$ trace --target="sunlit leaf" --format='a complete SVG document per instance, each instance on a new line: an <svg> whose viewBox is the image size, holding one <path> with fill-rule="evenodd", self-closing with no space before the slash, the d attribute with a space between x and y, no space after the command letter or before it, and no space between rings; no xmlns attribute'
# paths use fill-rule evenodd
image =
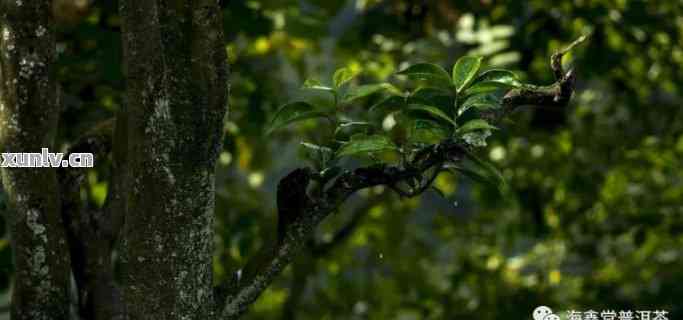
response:
<svg viewBox="0 0 683 320"><path fill-rule="evenodd" d="M429 87L419 87L412 92L410 96L413 97L423 99L431 99L437 97L447 96L451 93L450 92L439 88Z"/></svg>
<svg viewBox="0 0 683 320"><path fill-rule="evenodd" d="M335 166L327 168L320 172L320 176L323 182L324 181L328 181L336 176L342 172L342 168Z"/></svg>
<svg viewBox="0 0 683 320"><path fill-rule="evenodd" d="M334 152L331 148L307 142L301 142L300 145L305 149L305 153L307 157L315 162L320 167L324 166L327 162L333 158Z"/></svg>
<svg viewBox="0 0 683 320"><path fill-rule="evenodd" d="M485 71L474 80L473 84L486 81L493 82L506 85L512 87L521 87L522 85L517 76L517 75L510 71L506 70L496 69Z"/></svg>
<svg viewBox="0 0 683 320"><path fill-rule="evenodd" d="M412 104L408 106L408 110L428 113L438 119L440 119L448 122L455 126L457 125L455 121L447 114L437 107L425 105L416 104Z"/></svg>
<svg viewBox="0 0 683 320"><path fill-rule="evenodd" d="M345 96L343 100L344 103L348 103L358 99L366 97L384 90L391 90L397 92L398 90L392 85L388 83L381 83L375 84L363 85L349 89Z"/></svg>
<svg viewBox="0 0 683 320"><path fill-rule="evenodd" d="M311 143L306 142L302 142L299 144L305 148L316 152L320 152L323 153L328 152L332 152L332 150L330 148Z"/></svg>
<svg viewBox="0 0 683 320"><path fill-rule="evenodd" d="M453 83L456 88L457 92L460 92L469 85L469 84L475 77L481 65L482 57L465 56L459 59L456 63L453 68L452 75L452 79Z"/></svg>
<svg viewBox="0 0 683 320"><path fill-rule="evenodd" d="M493 82L488 82L484 81L473 85L467 89L464 93L467 96L490 93L498 91L503 89L507 90L512 88L504 84Z"/></svg>
<svg viewBox="0 0 683 320"><path fill-rule="evenodd" d="M405 75L411 78L418 79L429 80L446 87L451 87L451 82L450 77L446 71L441 67L437 65L428 63L420 63L411 66L397 73L397 74L401 75Z"/></svg>
<svg viewBox="0 0 683 320"><path fill-rule="evenodd" d="M409 141L415 143L419 143L432 144L440 142L449 137L451 131L446 128L438 122L426 119L418 119L414 120L409 132Z"/></svg>
<svg viewBox="0 0 683 320"><path fill-rule="evenodd" d="M389 137L381 135L361 135L352 136L352 139L343 145L337 152L337 157L361 154L366 153L371 153L390 150L397 150L398 148L391 140Z"/></svg>
<svg viewBox="0 0 683 320"><path fill-rule="evenodd" d="M350 127L355 127L359 126L364 127L373 127L374 125L373 123L360 121L351 121L349 122L344 122L339 125L339 127L343 128Z"/></svg>
<svg viewBox="0 0 683 320"><path fill-rule="evenodd" d="M335 88L339 88L341 87L346 83L351 80L356 76L357 76L357 73L348 68L341 68L337 70L336 70L333 76L333 80L334 86Z"/></svg>
<svg viewBox="0 0 683 320"><path fill-rule="evenodd" d="M471 108L482 110L499 108L502 103L502 95L499 91L495 93L488 93L472 95L467 97L461 104L458 111L458 115L462 114L466 111Z"/></svg>
<svg viewBox="0 0 683 320"><path fill-rule="evenodd" d="M313 79L309 79L304 82L302 89L318 90L322 91L326 91L332 93L336 92L334 88L333 88L322 85L319 81Z"/></svg>
<svg viewBox="0 0 683 320"><path fill-rule="evenodd" d="M521 87L522 85L515 74L506 70L491 70L482 74L474 80L473 84L464 92L468 95L472 95L496 91L502 89L507 90Z"/></svg>
<svg viewBox="0 0 683 320"><path fill-rule="evenodd" d="M305 102L293 102L285 105L279 109L268 127L267 134L270 134L274 131L295 122L313 118L326 117L326 113L318 110L312 105Z"/></svg>
<svg viewBox="0 0 683 320"><path fill-rule="evenodd" d="M407 106L406 98L401 96L394 95L387 98L372 106L370 109L371 112L381 111L389 113L395 111L400 110Z"/></svg>
<svg viewBox="0 0 683 320"><path fill-rule="evenodd" d="M477 130L496 130L497 128L486 121L482 119L475 119L469 121L456 129L456 135L462 135L469 132Z"/></svg>
<svg viewBox="0 0 683 320"><path fill-rule="evenodd" d="M439 89L428 87L423 88L419 88L408 97L407 100L409 104L420 104L437 106L441 108L447 110L451 110L454 103L454 98L449 94L451 93Z"/></svg>
<svg viewBox="0 0 683 320"><path fill-rule="evenodd" d="M366 130L374 127L376 126L372 123L368 122L354 121L350 121L352 122L344 122L340 124L339 125L335 130L335 136L342 132L348 133L349 132L353 132L359 130Z"/></svg>

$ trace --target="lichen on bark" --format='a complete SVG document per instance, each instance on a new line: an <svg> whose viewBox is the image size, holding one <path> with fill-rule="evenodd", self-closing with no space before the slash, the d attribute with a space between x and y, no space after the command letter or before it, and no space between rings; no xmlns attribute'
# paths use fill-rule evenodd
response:
<svg viewBox="0 0 683 320"><path fill-rule="evenodd" d="M52 148L59 115L59 108L56 97L56 82L53 75L55 52L54 26L50 14L51 0L13 1L2 0L0 4L0 145L3 152L40 152L41 148ZM13 253L16 273L14 278L11 315L13 319L67 319L69 314L68 292L69 282L69 258L60 211L60 200L55 168L2 168L2 181L11 205L7 218L12 239Z"/></svg>
<svg viewBox="0 0 683 320"><path fill-rule="evenodd" d="M227 110L227 62L223 45L221 9L216 1L142 1L124 0L119 3L123 21L123 34L127 89L127 184L130 188L125 195L127 210L122 237L122 266L124 301L129 319L210 319L214 314L212 269L214 208L214 167L222 139L223 119Z"/></svg>

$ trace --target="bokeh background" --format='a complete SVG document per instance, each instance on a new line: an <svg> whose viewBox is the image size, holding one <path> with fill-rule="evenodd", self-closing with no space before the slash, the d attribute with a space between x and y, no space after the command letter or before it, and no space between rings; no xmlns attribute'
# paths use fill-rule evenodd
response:
<svg viewBox="0 0 683 320"><path fill-rule="evenodd" d="M578 89L568 109L525 109L513 115L491 139L483 154L501 170L510 188L503 196L494 188L444 173L436 182L447 198L431 191L416 199L402 199L380 188L357 194L320 228L315 241L331 244L301 256L257 302L245 319L528 319L535 306L547 305L559 313L568 310L668 310L670 319L683 319L683 44L683 5L680 1L588 0L527 1L367 0L224 0L226 47L231 67L231 112L225 124L226 137L217 170L216 281L222 281L275 235L275 190L278 180L291 170L306 164L298 143L315 140L325 122L308 122L267 137L263 131L277 107L300 96L302 81L311 78L327 83L336 68L347 67L362 73L355 83L393 81L393 74L410 63L428 61L449 67L463 54L486 56L486 65L513 69L527 82L545 85L554 81L548 65L550 54L584 33L592 33L591 39L564 59L578 72ZM58 25L58 77L61 83L63 111L58 142L60 149L94 124L112 117L125 101L117 1L54 0L54 12ZM88 186L82 195L92 207L104 204L109 166L102 162L88 176ZM0 284L6 306L13 269L7 233L0 242ZM351 222L353 232L335 238L336 230ZM362 118L372 100L359 104L354 114Z"/></svg>

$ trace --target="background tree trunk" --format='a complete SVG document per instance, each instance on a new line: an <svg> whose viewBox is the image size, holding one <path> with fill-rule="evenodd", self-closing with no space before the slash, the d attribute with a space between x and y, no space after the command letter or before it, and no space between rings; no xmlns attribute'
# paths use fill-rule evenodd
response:
<svg viewBox="0 0 683 320"><path fill-rule="evenodd" d="M122 266L124 302L129 319L210 319L214 312L212 285L212 262L214 229L214 164L221 148L223 121L227 108L227 64L223 40L222 15L217 1L158 0L154 1L124 0L119 3L123 26L124 54L127 84L128 133L126 191L127 209L122 237Z"/></svg>
<svg viewBox="0 0 683 320"><path fill-rule="evenodd" d="M52 148L59 115L56 84L54 77L55 40L49 0L14 1L2 0L0 4L0 144L3 152L41 152L41 148ZM7 218L12 239L15 268L11 315L13 319L67 319L69 314L68 288L70 279L69 272L69 257L60 210L60 200L55 168L2 168L2 180L10 202L10 211Z"/></svg>

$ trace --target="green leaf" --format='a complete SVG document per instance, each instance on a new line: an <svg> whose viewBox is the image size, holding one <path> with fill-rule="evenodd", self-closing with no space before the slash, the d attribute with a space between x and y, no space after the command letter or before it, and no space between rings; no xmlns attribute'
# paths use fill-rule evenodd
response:
<svg viewBox="0 0 683 320"><path fill-rule="evenodd" d="M339 88L352 79L357 76L358 73L352 71L351 69L347 68L339 68L341 69L336 70L333 76L333 79L334 87L338 89Z"/></svg>
<svg viewBox="0 0 683 320"><path fill-rule="evenodd" d="M337 152L337 157L384 151L389 150L397 150L398 148L390 139L389 137L381 135L366 135L360 134L352 137L350 141L344 144Z"/></svg>
<svg viewBox="0 0 683 320"><path fill-rule="evenodd" d="M450 110L454 104L454 99L451 95L451 92L447 92L439 89L426 87L416 89L407 99L409 104L420 104L436 106L444 110Z"/></svg>
<svg viewBox="0 0 683 320"><path fill-rule="evenodd" d="M506 70L491 70L482 74L474 80L473 85L464 92L468 95L472 95L491 92L503 89L503 90L507 90L521 87L523 85L515 74Z"/></svg>
<svg viewBox="0 0 683 320"><path fill-rule="evenodd" d="M369 122L349 121L351 122L344 122L340 124L339 125L335 130L335 137L340 133L343 131L346 132L352 132L358 129L366 128L365 129L376 127L375 126L375 125Z"/></svg>
<svg viewBox="0 0 683 320"><path fill-rule="evenodd" d="M482 119L475 119L470 121L459 127L456 131L456 135L462 135L468 132L474 131L477 130L497 130L498 128L490 124L486 121Z"/></svg>
<svg viewBox="0 0 683 320"><path fill-rule="evenodd" d="M501 90L507 90L512 89L504 84L493 82L483 81L485 82L480 82L475 84L470 87L465 91L465 95L469 96L474 95L490 93L495 92Z"/></svg>
<svg viewBox="0 0 683 320"><path fill-rule="evenodd" d="M312 151L323 153L325 153L332 152L332 150L330 148L311 143L305 142L300 142L301 146Z"/></svg>
<svg viewBox="0 0 683 320"><path fill-rule="evenodd" d="M432 98L447 96L451 94L451 92L439 88L427 87L419 87L413 91L410 95L410 97L422 99L427 100L434 99Z"/></svg>
<svg viewBox="0 0 683 320"><path fill-rule="evenodd" d="M476 165L478 169L482 170L487 181L488 181L496 187L497 187L501 194L504 194L507 188L507 184L503 176L500 172L495 166L490 163L479 158L474 153L470 151L466 151L466 156L470 161Z"/></svg>
<svg viewBox="0 0 683 320"><path fill-rule="evenodd" d="M480 110L495 109L500 107L502 103L502 95L494 93L483 93L485 94L480 94L468 96L459 108L458 113L458 117L464 113L468 110L472 108L478 109Z"/></svg>
<svg viewBox="0 0 683 320"><path fill-rule="evenodd" d="M325 167L328 162L333 158L334 153L331 148L311 143L305 142L301 142L300 145L305 149L307 158L315 162L317 166L321 167Z"/></svg>
<svg viewBox="0 0 683 320"><path fill-rule="evenodd" d="M447 138L450 134L449 130L439 123L435 121L424 119L417 119L414 120L409 132L409 141L415 143L419 143L432 144L440 142Z"/></svg>
<svg viewBox="0 0 683 320"><path fill-rule="evenodd" d="M347 122L344 122L339 125L340 128L354 127L357 126L374 127L374 124L369 122L359 121L351 121Z"/></svg>
<svg viewBox="0 0 683 320"><path fill-rule="evenodd" d="M334 93L335 89L323 85L318 81L313 79L309 79L304 82L302 89L316 90L325 91L332 93Z"/></svg>
<svg viewBox="0 0 683 320"><path fill-rule="evenodd" d="M464 56L459 59L456 63L453 68L452 75L452 79L453 83L456 88L457 92L460 92L469 85L476 75L481 65L482 57Z"/></svg>
<svg viewBox="0 0 683 320"><path fill-rule="evenodd" d="M474 80L473 84L481 82L493 82L506 85L510 87L521 87L522 85L517 76L517 75L512 72L507 70L497 69L493 69L483 73Z"/></svg>
<svg viewBox="0 0 683 320"><path fill-rule="evenodd" d="M417 79L421 79L433 81L439 84L447 87L451 87L450 77L446 71L441 67L437 65L428 63L420 63L411 66L397 73L399 75L405 75L411 78Z"/></svg>
<svg viewBox="0 0 683 320"><path fill-rule="evenodd" d="M375 84L363 85L349 89L349 90L344 97L343 102L348 103L358 99L366 97L384 90L399 91L394 86L388 83L381 83Z"/></svg>
<svg viewBox="0 0 683 320"><path fill-rule="evenodd" d="M277 112L270 124L267 130L267 134L270 134L274 131L295 122L313 118L326 117L326 113L321 111L317 111L315 107L305 102L294 102L282 106Z"/></svg>
<svg viewBox="0 0 683 320"><path fill-rule="evenodd" d="M321 181L325 182L330 180L341 173L342 171L343 170L339 167L335 166L324 169L320 173L320 175Z"/></svg>
<svg viewBox="0 0 683 320"><path fill-rule="evenodd" d="M373 112L377 111L384 110L389 113L399 110L403 109L407 105L405 97L395 95L387 98L372 106L369 111Z"/></svg>
<svg viewBox="0 0 683 320"><path fill-rule="evenodd" d="M454 126L457 126L456 122L447 114L437 107L425 105L417 104L409 104L408 110L425 112L439 119L444 120L450 123Z"/></svg>

